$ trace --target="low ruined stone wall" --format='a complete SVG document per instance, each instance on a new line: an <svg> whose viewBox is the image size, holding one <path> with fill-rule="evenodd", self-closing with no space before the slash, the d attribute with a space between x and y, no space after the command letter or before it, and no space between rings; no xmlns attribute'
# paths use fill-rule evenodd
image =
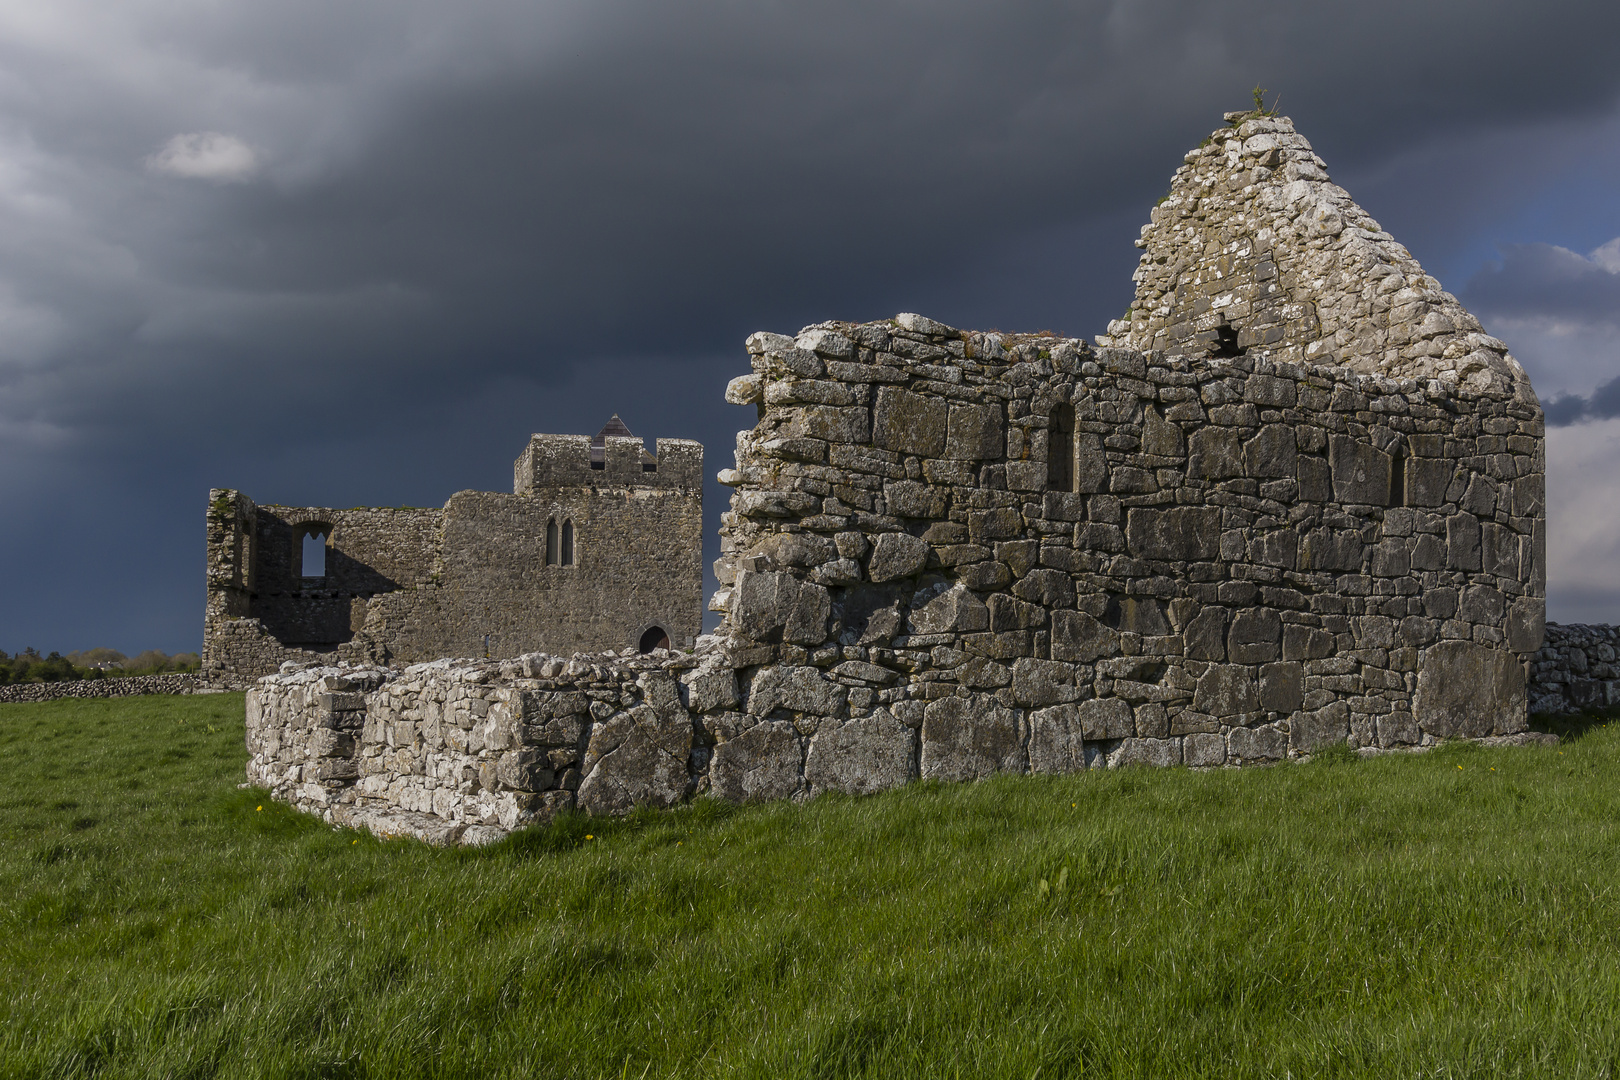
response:
<svg viewBox="0 0 1620 1080"><path fill-rule="evenodd" d="M104 698L161 694L191 694L204 691L198 675L178 673L128 677L43 683L25 683L0 686L0 702L31 702L67 698Z"/></svg>
<svg viewBox="0 0 1620 1080"><path fill-rule="evenodd" d="M1620 628L1610 625L1562 624L1548 623L1545 644L1530 661L1530 707L1532 711L1558 714L1589 708L1604 708L1620 705Z"/></svg>

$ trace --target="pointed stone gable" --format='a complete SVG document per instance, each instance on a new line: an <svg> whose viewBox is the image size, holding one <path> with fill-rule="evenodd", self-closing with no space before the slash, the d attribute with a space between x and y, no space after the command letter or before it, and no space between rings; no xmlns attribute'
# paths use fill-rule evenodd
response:
<svg viewBox="0 0 1620 1080"><path fill-rule="evenodd" d="M1287 117L1235 113L1199 147L1186 155L1167 195L1155 208L1136 245L1144 250L1136 273L1137 293L1127 317L1111 323L1098 344L1217 359L1259 353L1274 361L1340 365L1359 373L1401 379L1438 379L1451 390L1463 385L1473 392L1507 392L1532 404L1535 399L1523 367L1401 245L1329 178L1325 164Z"/></svg>

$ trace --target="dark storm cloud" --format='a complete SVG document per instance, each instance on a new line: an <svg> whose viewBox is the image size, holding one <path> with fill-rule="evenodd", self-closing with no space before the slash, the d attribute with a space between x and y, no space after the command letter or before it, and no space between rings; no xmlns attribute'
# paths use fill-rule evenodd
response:
<svg viewBox="0 0 1620 1080"><path fill-rule="evenodd" d="M747 331L916 309L959 323L1092 334L1129 299L1134 231L1184 153L1258 82L1274 88L1337 171L1369 166L1434 138L1606 115L1616 100L1620 9L1611 4L1008 3L381 4L167 5L65 2L0 20L0 447L16 464L0 485L14 509L0 556L83 560L98 520L122 517L139 536L189 537L207 483L237 483L264 497L440 501L451 487L488 484L528 430L594 430L605 407L642 394L641 432L702 437L716 469L726 462L734 419L717 400ZM119 556L200 591L195 550L146 559L145 539L119 544ZM144 601L163 625L190 625L200 595ZM60 608L44 585L0 612L4 625Z"/></svg>
<svg viewBox="0 0 1620 1080"><path fill-rule="evenodd" d="M1491 325L1498 322L1513 329L1502 331L1523 341L1533 377L1541 376L1558 386L1578 385L1581 390L1556 392L1542 402L1548 425L1557 426L1620 416L1620 377L1610 377L1586 393L1594 373L1607 374L1620 365L1620 241L1619 237L1585 256L1558 246L1540 243L1503 246L1501 261L1485 267L1470 282L1462 298Z"/></svg>

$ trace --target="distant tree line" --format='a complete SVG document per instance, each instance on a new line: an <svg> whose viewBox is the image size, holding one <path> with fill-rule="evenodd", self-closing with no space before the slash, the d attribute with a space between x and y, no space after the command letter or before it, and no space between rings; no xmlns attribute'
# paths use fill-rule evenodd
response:
<svg viewBox="0 0 1620 1080"><path fill-rule="evenodd" d="M55 650L44 657L32 646L13 656L0 649L0 685L35 682L55 682L180 672L194 672L200 669L200 656L193 652L171 656L159 650L147 650L131 658L113 649L99 648L69 653L65 657Z"/></svg>

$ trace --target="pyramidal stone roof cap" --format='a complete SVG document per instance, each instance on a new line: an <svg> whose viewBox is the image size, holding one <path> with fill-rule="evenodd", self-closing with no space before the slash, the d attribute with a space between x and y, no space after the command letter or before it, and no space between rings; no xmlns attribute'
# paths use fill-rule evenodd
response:
<svg viewBox="0 0 1620 1080"><path fill-rule="evenodd" d="M628 427L617 414L613 414L609 420L591 440L591 461L599 463L605 461L605 441L607 437L635 437ZM658 458L646 450L643 443L642 458L643 464L655 464Z"/></svg>
<svg viewBox="0 0 1620 1080"><path fill-rule="evenodd" d="M1515 397L1537 404L1525 371L1506 349L1342 188L1332 183L1325 164L1287 117L1252 113L1227 114L1230 121L1188 154L1136 243L1144 251L1134 276L1138 291L1126 316L1112 322L1097 344L1178 355L1219 357L1239 351L1267 355L1271 360L1340 366L1365 374L1401 379L1438 379L1457 391Z"/></svg>

